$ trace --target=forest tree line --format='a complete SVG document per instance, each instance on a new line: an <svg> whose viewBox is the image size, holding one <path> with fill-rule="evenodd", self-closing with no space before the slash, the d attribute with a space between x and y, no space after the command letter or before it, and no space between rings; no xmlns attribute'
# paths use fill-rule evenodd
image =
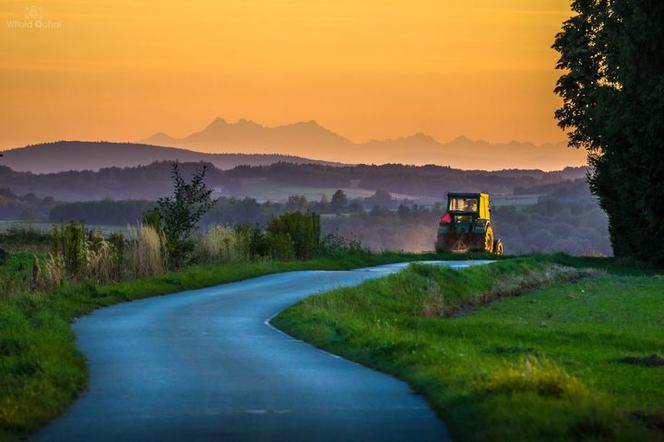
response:
<svg viewBox="0 0 664 442"><path fill-rule="evenodd" d="M410 166L398 164L379 165L333 166L310 164L277 163L267 166L241 166L228 170L221 170L207 163L206 185L225 196L251 197L251 191L242 187L247 178L261 178L268 182L289 186L300 186L322 189L338 188L381 189L388 192L425 197L439 197L448 191L489 191L496 194L512 194L516 188L524 189L585 177L585 168L570 168L554 172L545 172L538 170L468 171L440 166ZM58 201L67 202L101 200L108 198L116 200L140 199L155 200L170 193L171 187L169 172L172 162L156 162L145 166L104 168L97 171L76 171L42 174L15 171L5 166L0 166L0 188L6 188L19 195L32 193L40 198L51 197ZM184 177L190 177L195 169L204 163L179 163Z"/></svg>
<svg viewBox="0 0 664 442"><path fill-rule="evenodd" d="M444 211L442 203L427 207L392 198L388 192L378 191L370 198L350 199L339 189L330 200L310 201L301 196L292 195L286 203L258 202L254 199L220 198L201 220L203 225L257 224L264 227L276 216L291 212L320 212L323 232L358 241L372 250L396 250L415 251L432 250L439 218ZM542 197L536 205L493 207L492 220L498 237L502 238L507 253L518 254L537 252L562 252L578 255L600 254L611 255L606 215L586 190L585 198L577 196L579 183ZM150 201L106 201L68 203L56 206L50 211L50 222L82 220L89 224L108 224L125 225L134 224L156 204Z"/></svg>

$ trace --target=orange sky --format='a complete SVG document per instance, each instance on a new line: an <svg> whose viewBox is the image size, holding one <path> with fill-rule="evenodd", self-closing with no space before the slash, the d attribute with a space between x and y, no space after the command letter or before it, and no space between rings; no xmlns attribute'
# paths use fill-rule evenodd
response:
<svg viewBox="0 0 664 442"><path fill-rule="evenodd" d="M355 141L425 132L444 142L460 134L492 141L525 140L539 142L563 140L565 135L556 127L552 114L559 102L552 92L557 75L553 67L557 55L549 48L563 20L569 16L569 0L195 0L191 1L74 0L23 2L3 0L0 4L0 149L54 139L137 140L161 131L180 137L205 126L217 115L232 120L245 117L271 126L310 119Z"/></svg>

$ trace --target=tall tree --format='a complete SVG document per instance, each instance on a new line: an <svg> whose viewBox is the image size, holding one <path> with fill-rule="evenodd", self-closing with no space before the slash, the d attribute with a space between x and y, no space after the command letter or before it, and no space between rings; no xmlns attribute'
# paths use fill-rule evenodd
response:
<svg viewBox="0 0 664 442"><path fill-rule="evenodd" d="M587 149L590 167L589 182L592 190L609 216L609 228L615 256L631 257L664 265L664 0L574 0L571 5L575 15L565 22L553 46L561 55L556 67L564 71L554 91L563 98L563 105L556 113L559 126L568 131L570 146Z"/></svg>

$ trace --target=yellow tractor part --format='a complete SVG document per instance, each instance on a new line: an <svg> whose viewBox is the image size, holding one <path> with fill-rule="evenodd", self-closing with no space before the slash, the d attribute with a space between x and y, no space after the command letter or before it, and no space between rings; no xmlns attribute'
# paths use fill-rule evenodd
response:
<svg viewBox="0 0 664 442"><path fill-rule="evenodd" d="M491 222L490 198L488 193L448 193L447 212L441 216L436 244L436 252L454 252L461 253L473 250L478 250L500 255L504 253L502 241L495 238Z"/></svg>

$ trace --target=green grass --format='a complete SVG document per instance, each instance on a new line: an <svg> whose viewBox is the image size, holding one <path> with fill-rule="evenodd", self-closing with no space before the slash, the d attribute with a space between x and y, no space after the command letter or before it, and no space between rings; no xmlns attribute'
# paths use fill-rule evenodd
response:
<svg viewBox="0 0 664 442"><path fill-rule="evenodd" d="M628 267L609 259L575 258L561 256L513 259L462 271L418 265L386 278L308 298L280 314L272 323L286 332L335 353L402 378L425 396L447 425L455 440L664 440L664 367L655 364L664 350L664 277L651 269ZM604 268L599 272L586 272L587 267Z"/></svg>
<svg viewBox="0 0 664 442"><path fill-rule="evenodd" d="M75 347L74 336L69 327L71 321L100 307L146 297L215 285L278 272L313 269L340 270L402 261L432 259L461 259L466 257L457 255L444 256L431 254L384 253L377 255L359 252L308 261L240 263L214 266L194 267L153 277L99 286L83 283L66 285L51 293L27 293L32 270L32 255L28 253L12 254L0 270L0 282L12 287L13 292L22 291L26 293L0 296L0 440L12 440L22 435L28 434L61 414L86 386L87 372L84 359Z"/></svg>

